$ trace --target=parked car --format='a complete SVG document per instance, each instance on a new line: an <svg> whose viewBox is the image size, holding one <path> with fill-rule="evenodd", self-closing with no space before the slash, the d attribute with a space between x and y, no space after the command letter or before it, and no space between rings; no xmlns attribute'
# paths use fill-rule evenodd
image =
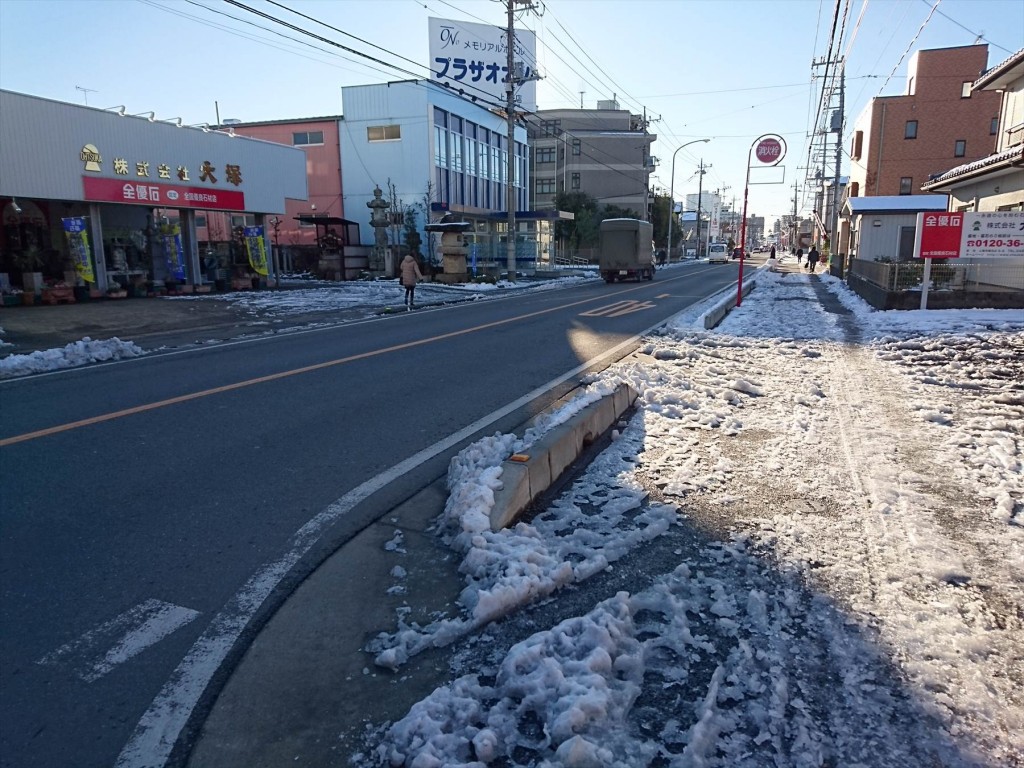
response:
<svg viewBox="0 0 1024 768"><path fill-rule="evenodd" d="M708 247L708 263L728 263L729 260L729 256L727 244L723 243L711 243Z"/></svg>

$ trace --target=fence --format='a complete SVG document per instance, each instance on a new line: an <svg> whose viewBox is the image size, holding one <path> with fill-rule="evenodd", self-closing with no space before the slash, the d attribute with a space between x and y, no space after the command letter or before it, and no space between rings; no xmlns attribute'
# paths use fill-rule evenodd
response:
<svg viewBox="0 0 1024 768"><path fill-rule="evenodd" d="M932 264L929 290L972 292L1024 292L1024 260L1008 259L994 262L938 262ZM924 264L921 260L888 263L855 259L850 262L849 274L889 292L920 291L922 287Z"/></svg>

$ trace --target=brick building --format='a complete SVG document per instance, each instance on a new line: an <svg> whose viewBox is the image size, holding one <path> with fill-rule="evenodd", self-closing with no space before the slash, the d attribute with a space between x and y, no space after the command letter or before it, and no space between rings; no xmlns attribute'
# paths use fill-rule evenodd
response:
<svg viewBox="0 0 1024 768"><path fill-rule="evenodd" d="M915 195L929 179L956 166L986 157L995 150L999 123L1000 95L994 92L972 90L972 85L987 68L988 45L958 47L917 51L913 54L908 67L905 95L874 98L857 119L852 139L849 197L870 196Z"/></svg>

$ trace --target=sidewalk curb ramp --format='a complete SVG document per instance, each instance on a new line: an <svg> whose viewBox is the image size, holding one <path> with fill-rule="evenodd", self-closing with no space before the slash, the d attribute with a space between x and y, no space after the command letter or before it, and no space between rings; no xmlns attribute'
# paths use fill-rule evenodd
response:
<svg viewBox="0 0 1024 768"><path fill-rule="evenodd" d="M626 384L621 384L614 392L586 406L563 423L551 429L529 448L529 452L515 455L502 463L502 488L496 491L490 515L491 530L497 531L509 526L576 461L585 449L613 425L636 401L638 393Z"/></svg>

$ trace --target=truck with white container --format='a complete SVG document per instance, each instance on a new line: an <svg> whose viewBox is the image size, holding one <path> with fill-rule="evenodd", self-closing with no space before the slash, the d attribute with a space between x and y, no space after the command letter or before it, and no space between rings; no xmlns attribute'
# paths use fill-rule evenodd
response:
<svg viewBox="0 0 1024 768"><path fill-rule="evenodd" d="M653 239L653 227L650 222L626 218L604 219L599 225L599 270L606 283L611 283L617 280L653 280L655 271Z"/></svg>

